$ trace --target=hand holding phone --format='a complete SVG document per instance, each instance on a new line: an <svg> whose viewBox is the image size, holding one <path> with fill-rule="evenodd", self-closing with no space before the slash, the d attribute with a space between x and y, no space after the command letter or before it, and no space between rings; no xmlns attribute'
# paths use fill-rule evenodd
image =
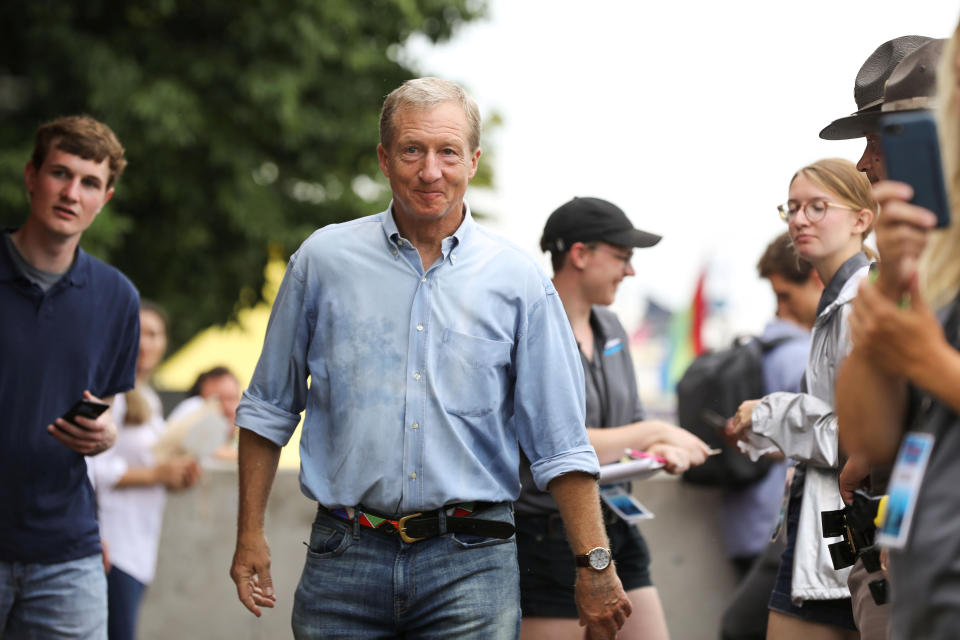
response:
<svg viewBox="0 0 960 640"><path fill-rule="evenodd" d="M84 428L76 422L75 417L80 416L93 420L95 420L111 406L107 403L90 399L83 398L75 403L62 417L63 420Z"/></svg>
<svg viewBox="0 0 960 640"><path fill-rule="evenodd" d="M47 431L58 441L72 450L83 455L96 455L111 447L116 440L117 432L116 426L111 419L101 417L110 405L85 390L83 399L74 404L62 417L56 419L53 424L47 425ZM86 426L80 422L87 422Z"/></svg>

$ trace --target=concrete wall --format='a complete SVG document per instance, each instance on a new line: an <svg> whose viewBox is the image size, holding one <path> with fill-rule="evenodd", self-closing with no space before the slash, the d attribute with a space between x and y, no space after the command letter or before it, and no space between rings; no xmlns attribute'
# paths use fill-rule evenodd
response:
<svg viewBox="0 0 960 640"><path fill-rule="evenodd" d="M190 492L169 496L156 579L145 596L140 623L140 638L146 640L175 638L208 639L270 639L291 637L289 622L293 596L305 554L303 541L307 539L315 508L300 492L296 472L281 469L275 481L267 514L267 534L272 553L272 571L278 596L277 607L257 619L240 604L228 573L234 547L237 504L237 475L234 469L207 469L201 483ZM715 518L718 500L716 492L690 487L663 474L635 485L634 495L657 515L642 528L653 555L652 574L662 598L673 640L716 639L719 618L734 585L733 573L721 553Z"/></svg>

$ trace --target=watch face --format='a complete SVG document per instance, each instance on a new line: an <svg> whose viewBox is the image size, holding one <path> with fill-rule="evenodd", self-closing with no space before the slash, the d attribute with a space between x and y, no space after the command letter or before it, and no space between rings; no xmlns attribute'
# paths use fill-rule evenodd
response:
<svg viewBox="0 0 960 640"><path fill-rule="evenodd" d="M611 558L610 553L606 548L598 547L591 550L588 555L589 564L594 569L600 571L604 570L609 566Z"/></svg>

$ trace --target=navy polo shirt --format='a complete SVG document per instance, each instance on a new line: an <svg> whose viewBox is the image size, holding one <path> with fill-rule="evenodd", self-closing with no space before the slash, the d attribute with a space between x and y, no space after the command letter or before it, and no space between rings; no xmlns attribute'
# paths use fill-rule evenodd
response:
<svg viewBox="0 0 960 640"><path fill-rule="evenodd" d="M73 265L46 293L20 274L6 244L0 237L0 402L3 408L0 412L0 562L58 563L92 555L101 551L93 490L87 477L85 457L57 441L45 428L80 399L86 388L99 397L109 397L133 388L139 343L139 302L137 290L121 272L78 249Z"/></svg>

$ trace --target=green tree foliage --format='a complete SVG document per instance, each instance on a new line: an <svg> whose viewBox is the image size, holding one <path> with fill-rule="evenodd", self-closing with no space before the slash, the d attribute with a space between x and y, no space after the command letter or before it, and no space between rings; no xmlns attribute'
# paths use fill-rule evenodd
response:
<svg viewBox="0 0 960 640"><path fill-rule="evenodd" d="M260 299L267 254L286 256L317 227L380 211L390 196L376 163L378 113L385 94L417 73L401 57L400 45L417 32L436 42L449 38L457 26L480 16L485 3L475 0L139 0L16 0L0 4L0 221L5 225L20 225L28 207L21 174L38 124L61 115L84 112L110 124L126 147L130 164L112 201L84 237L83 247L126 272L145 296L160 301L172 313L172 344L178 345L202 327L223 322Z"/></svg>

